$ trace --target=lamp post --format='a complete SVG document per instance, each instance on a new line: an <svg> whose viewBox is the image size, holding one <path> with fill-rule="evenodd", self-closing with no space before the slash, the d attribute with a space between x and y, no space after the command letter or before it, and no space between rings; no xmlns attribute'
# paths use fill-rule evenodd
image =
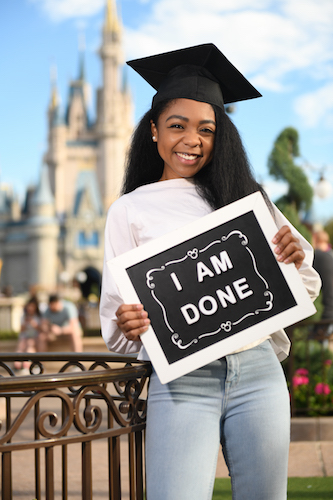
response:
<svg viewBox="0 0 333 500"><path fill-rule="evenodd" d="M331 195L332 191L332 186L330 182L325 178L324 173L326 169L326 167L324 167L320 169L310 164L307 160L303 159L304 163L304 167L309 169L311 171L317 173L319 173L319 179L317 183L315 184L314 189L314 193L318 198L323 199L327 198Z"/></svg>
<svg viewBox="0 0 333 500"><path fill-rule="evenodd" d="M317 184L315 185L314 190L315 194L320 198L323 199L327 198L331 195L332 191L332 186L330 182L324 177L323 173L320 173L320 178Z"/></svg>

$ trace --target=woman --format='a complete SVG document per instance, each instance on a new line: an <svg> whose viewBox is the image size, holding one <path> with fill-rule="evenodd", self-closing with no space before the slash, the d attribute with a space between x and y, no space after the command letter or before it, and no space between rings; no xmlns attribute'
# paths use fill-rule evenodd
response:
<svg viewBox="0 0 333 500"><path fill-rule="evenodd" d="M110 207L106 225L105 262L113 257L200 218L212 211L258 190L262 192L279 229L274 239L276 256L279 261L296 266L312 298L316 296L320 282L312 266L312 249L270 202L263 190L254 180L237 130L224 112L225 102L246 99L260 95L213 45L209 44L128 63L158 90L153 100L152 109L143 117L134 134L129 155L122 197ZM281 331L162 386L154 371L149 385L146 444L147 500L201 500L211 498L215 475L217 456L220 442L230 473L234 499L281 500L286 498L290 423L289 398L284 375L274 349L280 359L288 353L289 343L285 333ZM143 304L123 304L106 265L104 269L100 310L103 336L110 350L125 353L140 351L139 359L148 359L139 338L148 328L150 320Z"/></svg>
<svg viewBox="0 0 333 500"><path fill-rule="evenodd" d="M24 313L22 317L20 334L16 352L23 353L35 353L37 350L37 343L38 339L41 316L39 308L39 304L37 298L33 295L27 302L24 307ZM28 371L31 363L28 361L21 362L15 361L14 364L15 369L20 370Z"/></svg>

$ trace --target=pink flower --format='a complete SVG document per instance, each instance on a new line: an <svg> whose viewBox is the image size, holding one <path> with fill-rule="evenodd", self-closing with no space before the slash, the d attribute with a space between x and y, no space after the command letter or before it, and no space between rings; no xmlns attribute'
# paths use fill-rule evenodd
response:
<svg viewBox="0 0 333 500"><path fill-rule="evenodd" d="M324 364L327 366L331 366L332 364L332 360L330 359L326 359L328 360L325 360Z"/></svg>
<svg viewBox="0 0 333 500"><path fill-rule="evenodd" d="M307 376L309 372L308 371L308 370L304 368L300 368L295 371L295 375L306 376Z"/></svg>
<svg viewBox="0 0 333 500"><path fill-rule="evenodd" d="M307 376L303 376L295 375L293 378L293 387L296 387L302 385L308 385L309 381L309 379Z"/></svg>
<svg viewBox="0 0 333 500"><path fill-rule="evenodd" d="M318 394L322 394L326 395L330 394L331 391L329 385L325 383L317 383L315 387L315 393Z"/></svg>

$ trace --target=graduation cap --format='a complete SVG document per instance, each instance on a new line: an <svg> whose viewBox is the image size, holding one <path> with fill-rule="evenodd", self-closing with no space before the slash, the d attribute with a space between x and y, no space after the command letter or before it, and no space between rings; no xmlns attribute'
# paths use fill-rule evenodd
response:
<svg viewBox="0 0 333 500"><path fill-rule="evenodd" d="M157 92L153 99L153 106L163 100L177 98L186 98L217 105L222 108L226 104L262 96L250 83L229 61L214 44L209 43L138 59L129 61L126 63L143 77Z"/></svg>

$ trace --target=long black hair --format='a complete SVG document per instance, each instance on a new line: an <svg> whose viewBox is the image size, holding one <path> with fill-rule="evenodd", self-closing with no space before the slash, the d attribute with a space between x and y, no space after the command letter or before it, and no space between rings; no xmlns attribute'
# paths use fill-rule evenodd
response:
<svg viewBox="0 0 333 500"><path fill-rule="evenodd" d="M269 207L270 203L264 190L255 180L238 131L224 110L213 104L216 120L216 129L213 156L212 161L199 171L194 178L198 192L214 210L226 205L258 190L262 193ZM151 121L157 125L159 116L171 104L172 99L158 104L144 115L134 131L127 159L125 175L122 190L122 194L128 193L140 186L158 181L163 174L164 163L158 152L156 143L152 141L151 126Z"/></svg>

